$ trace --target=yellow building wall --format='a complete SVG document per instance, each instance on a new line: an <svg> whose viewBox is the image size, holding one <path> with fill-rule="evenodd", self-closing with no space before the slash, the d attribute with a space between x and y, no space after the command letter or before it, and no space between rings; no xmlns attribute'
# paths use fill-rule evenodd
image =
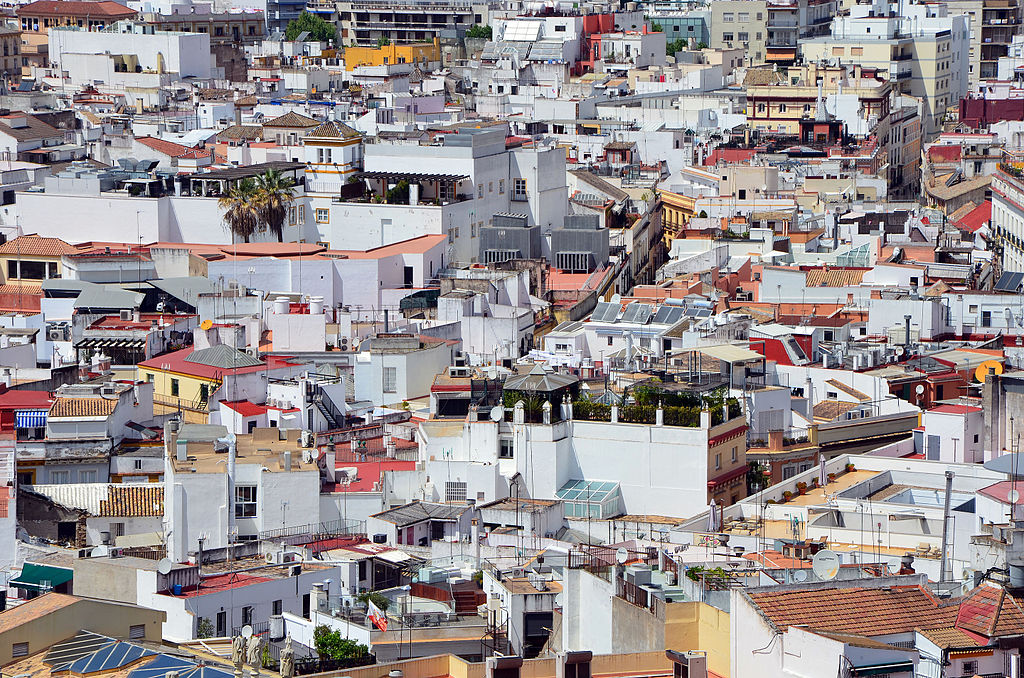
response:
<svg viewBox="0 0 1024 678"><path fill-rule="evenodd" d="M159 403L168 404L180 400L183 406L196 402L200 399L203 385L207 385L207 401L220 383L214 379L204 379L193 376L159 370L139 366L139 379L154 383L154 400ZM177 395L173 395L174 380L177 380Z"/></svg>
<svg viewBox="0 0 1024 678"><path fill-rule="evenodd" d="M392 65L402 63L412 63L433 62L441 60L439 41L436 39L430 43L393 44L375 47L350 46L345 48L344 53L345 68L350 71L359 66L371 66Z"/></svg>
<svg viewBox="0 0 1024 678"><path fill-rule="evenodd" d="M60 258L35 256L28 256L24 255L20 256L7 254L0 258L0 284L11 282L18 282L19 279L12 278L8 279L8 261L35 262L47 264L56 263L58 277L63 276L63 268ZM35 284L40 284L44 281L40 279L20 279L20 282Z"/></svg>
<svg viewBox="0 0 1024 678"><path fill-rule="evenodd" d="M708 661L707 668L718 675L728 678L730 674L730 622L728 613L701 602L680 602L666 605L665 634L666 649L679 651L698 650L706 652Z"/></svg>

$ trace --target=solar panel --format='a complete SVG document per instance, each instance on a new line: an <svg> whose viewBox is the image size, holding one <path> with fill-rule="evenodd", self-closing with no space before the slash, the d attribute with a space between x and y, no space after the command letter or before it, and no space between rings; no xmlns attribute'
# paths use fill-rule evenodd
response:
<svg viewBox="0 0 1024 678"><path fill-rule="evenodd" d="M651 323L673 325L683 316L684 311L683 307L664 305L659 308Z"/></svg>
<svg viewBox="0 0 1024 678"><path fill-rule="evenodd" d="M88 656L78 659L69 666L69 670L75 674L82 675L102 671L109 671L118 669L147 656L152 656L157 654L140 646L120 641L105 646Z"/></svg>
<svg viewBox="0 0 1024 678"><path fill-rule="evenodd" d="M54 671L64 670L72 663L80 659L91 655L103 647L117 643L114 639L87 631L81 631L71 638L53 645L43 661Z"/></svg>
<svg viewBox="0 0 1024 678"><path fill-rule="evenodd" d="M534 21L513 21L506 23L503 40L508 41L516 41L533 42L538 39L541 26L540 22Z"/></svg>
<svg viewBox="0 0 1024 678"><path fill-rule="evenodd" d="M145 666L131 672L127 678L164 678L167 672L172 671L178 671L180 676L182 670L186 670L195 666L195 664L179 658L163 654L161 654Z"/></svg>
<svg viewBox="0 0 1024 678"><path fill-rule="evenodd" d="M632 302L627 305L622 318L622 322L629 323L644 324L650 319L652 312L652 305L647 304Z"/></svg>
<svg viewBox="0 0 1024 678"><path fill-rule="evenodd" d="M591 320L599 322L614 322L618 314L619 309L619 305L617 304L606 302L599 302L591 316Z"/></svg>
<svg viewBox="0 0 1024 678"><path fill-rule="evenodd" d="M994 287L995 291L1015 292L1019 291L1024 280L1024 273L1018 272L1007 272L1002 274Z"/></svg>

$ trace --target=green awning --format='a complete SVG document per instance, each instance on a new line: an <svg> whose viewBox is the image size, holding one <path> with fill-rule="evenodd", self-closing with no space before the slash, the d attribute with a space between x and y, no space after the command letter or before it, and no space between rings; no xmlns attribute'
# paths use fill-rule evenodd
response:
<svg viewBox="0 0 1024 678"><path fill-rule="evenodd" d="M73 569L32 563L25 563L19 576L9 582L9 586L40 591L46 591L73 580Z"/></svg>
<svg viewBox="0 0 1024 678"><path fill-rule="evenodd" d="M850 675L858 677L865 676L882 676L890 673L913 672L915 667L912 661L901 661L891 663L850 668Z"/></svg>

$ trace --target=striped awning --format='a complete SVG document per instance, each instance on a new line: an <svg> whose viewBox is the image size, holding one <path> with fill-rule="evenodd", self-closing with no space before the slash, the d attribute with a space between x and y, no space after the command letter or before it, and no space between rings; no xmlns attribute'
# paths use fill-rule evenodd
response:
<svg viewBox="0 0 1024 678"><path fill-rule="evenodd" d="M16 428L40 428L46 426L47 414L48 410L24 410L22 411L16 411L16 417L15 424Z"/></svg>

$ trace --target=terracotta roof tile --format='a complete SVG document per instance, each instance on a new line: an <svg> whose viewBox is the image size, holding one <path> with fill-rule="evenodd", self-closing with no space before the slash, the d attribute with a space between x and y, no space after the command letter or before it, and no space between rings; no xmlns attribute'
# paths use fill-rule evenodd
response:
<svg viewBox="0 0 1024 678"><path fill-rule="evenodd" d="M986 583L966 595L960 604L955 626L959 629L989 637L995 637L1024 634L1024 600L1011 595L995 584Z"/></svg>
<svg viewBox="0 0 1024 678"><path fill-rule="evenodd" d="M831 421L857 407L856 403L834 400L825 400L814 405L813 410L813 416L814 420Z"/></svg>
<svg viewBox="0 0 1024 678"><path fill-rule="evenodd" d="M837 588L758 592L747 594L768 620L781 631L792 625L806 625L816 630L863 635L870 637L911 632L918 628L935 628L951 626L958 607L940 605L939 601L920 585L871 588Z"/></svg>
<svg viewBox="0 0 1024 678"><path fill-rule="evenodd" d="M24 624L76 603L81 600L75 596L51 592L26 601L0 614L0 633L6 632ZM40 654L45 657L45 652Z"/></svg>
<svg viewBox="0 0 1024 678"><path fill-rule="evenodd" d="M0 285L0 312L7 312L11 311L20 312L38 312L41 307L41 300L43 296L41 285L28 283L8 283Z"/></svg>
<svg viewBox="0 0 1024 678"><path fill-rule="evenodd" d="M111 0L92 1L80 0L38 0L22 6L15 11L18 16L37 16L42 15L65 16L122 17L135 17L138 12Z"/></svg>
<svg viewBox="0 0 1024 678"><path fill-rule="evenodd" d="M312 118L293 112L288 112L283 115L264 123L264 127L271 127L278 128L282 127L295 128L311 128L319 126L320 122Z"/></svg>
<svg viewBox="0 0 1024 678"><path fill-rule="evenodd" d="M806 272L806 287L831 287L854 286L859 285L862 281L865 271L863 270L839 269L817 269Z"/></svg>
<svg viewBox="0 0 1024 678"><path fill-rule="evenodd" d="M45 256L56 257L77 252L77 248L58 238L44 237L33 235L20 236L0 245L0 255Z"/></svg>
<svg viewBox="0 0 1024 678"><path fill-rule="evenodd" d="M135 141L153 150L171 157L177 157L192 149L184 145L150 136L137 137Z"/></svg>
<svg viewBox="0 0 1024 678"><path fill-rule="evenodd" d="M977 641L966 633L956 628L937 628L935 629L920 629L919 632L929 640L937 645L941 649L974 647L979 645Z"/></svg>
<svg viewBox="0 0 1024 678"><path fill-rule="evenodd" d="M118 400L103 398L83 398L63 397L57 399L51 407L48 416L52 418L65 417L105 417L110 415L116 407Z"/></svg>
<svg viewBox="0 0 1024 678"><path fill-rule="evenodd" d="M217 134L217 141L244 140L255 141L262 138L262 126L258 125L232 125Z"/></svg>
<svg viewBox="0 0 1024 678"><path fill-rule="evenodd" d="M156 517L163 516L163 485L155 484L128 484L121 486L110 486L108 498L100 502L100 516L121 517Z"/></svg>

